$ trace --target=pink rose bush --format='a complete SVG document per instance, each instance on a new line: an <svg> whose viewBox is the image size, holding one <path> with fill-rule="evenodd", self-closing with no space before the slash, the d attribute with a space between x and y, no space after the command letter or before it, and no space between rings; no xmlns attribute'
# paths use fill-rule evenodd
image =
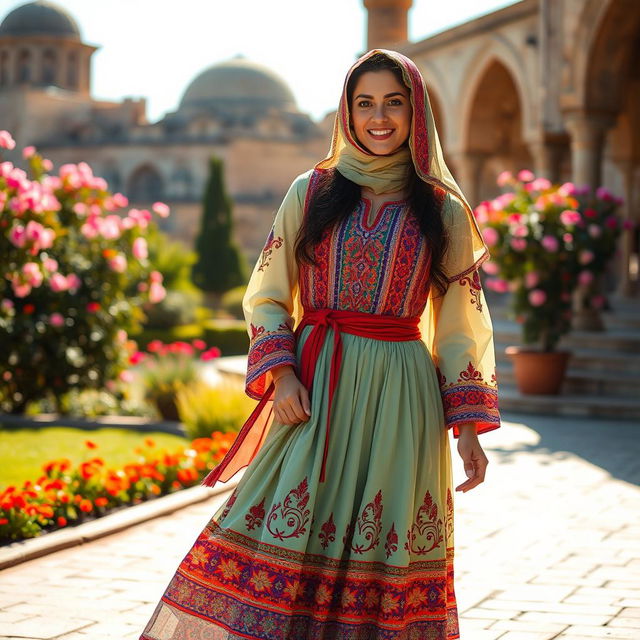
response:
<svg viewBox="0 0 640 640"><path fill-rule="evenodd" d="M571 183L555 185L545 178L537 178L531 171L524 169L514 175L506 170L497 177L497 183L505 192L492 200L481 203L473 210L492 258L481 266L486 275L485 288L501 293L512 291L511 316L523 324L523 342L538 343L545 352L553 350L561 336L570 330L572 293L578 287L591 287L596 275L602 272L614 252L618 235L631 225L621 222L614 212L621 201L601 186L592 196L590 188L579 188ZM594 306L603 304L603 300L594 294L592 298Z"/></svg>
<svg viewBox="0 0 640 640"><path fill-rule="evenodd" d="M0 161L0 379L0 411L15 413L23 411L27 402L49 396L55 400L72 388L102 388L110 381L116 381L128 366L128 358L136 344L126 336L140 330L144 318L143 305L161 301L165 295L162 275L148 261L148 236L158 231L153 216L166 217L170 212L164 203L154 203L153 211L132 209L127 211L128 199L120 193L111 194L104 179L94 175L90 166L84 162L61 165L56 175L47 173L53 169L52 162L41 156L34 147L26 147L21 155L29 165L28 172L7 161ZM0 131L0 148L13 149L16 145L8 131Z"/></svg>

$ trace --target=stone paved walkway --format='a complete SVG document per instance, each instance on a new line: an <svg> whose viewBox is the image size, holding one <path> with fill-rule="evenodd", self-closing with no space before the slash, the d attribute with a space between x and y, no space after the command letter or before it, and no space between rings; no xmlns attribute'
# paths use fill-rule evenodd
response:
<svg viewBox="0 0 640 640"><path fill-rule="evenodd" d="M506 414L502 429L480 436L490 459L487 483L466 494L455 493L456 587L461 620L461 640L465 640L640 639L640 424ZM106 538L14 567L0 573L0 640L15 638L78 640L137 639L176 567L226 493L207 501ZM463 482L462 465L453 444L456 484Z"/></svg>

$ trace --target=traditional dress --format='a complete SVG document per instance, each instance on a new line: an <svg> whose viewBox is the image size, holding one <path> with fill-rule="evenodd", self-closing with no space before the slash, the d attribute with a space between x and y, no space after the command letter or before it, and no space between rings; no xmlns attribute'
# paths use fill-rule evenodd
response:
<svg viewBox="0 0 640 640"><path fill-rule="evenodd" d="M315 265L297 264L292 247L320 173L337 170L351 178L363 151L349 134L346 93L341 101L329 157L295 180L284 199L247 287L244 304L250 338L246 392L260 401L224 460L205 482L225 481L248 465L237 487L206 525L178 567L141 636L141 640L239 639L292 640L438 640L459 638L453 571L453 490L448 428L458 437L458 425L474 421L478 434L500 427L492 325L477 270L488 254L470 208L443 162L423 79L411 61L395 52L373 50L356 62L381 51L400 64L412 95L413 117L409 151L418 175L435 186L452 244L443 264L450 284L445 294L437 297L430 284L430 247L407 201L386 201L371 221L371 203L363 196L352 213L325 234L314 248ZM273 420L271 369L292 364L311 393L311 414L308 420L292 427ZM378 164L370 173L387 171Z"/></svg>

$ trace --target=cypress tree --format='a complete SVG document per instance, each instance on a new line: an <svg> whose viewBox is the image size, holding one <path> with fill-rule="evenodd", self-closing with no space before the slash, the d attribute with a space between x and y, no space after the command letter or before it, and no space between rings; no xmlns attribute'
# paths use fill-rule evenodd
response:
<svg viewBox="0 0 640 640"><path fill-rule="evenodd" d="M192 268L193 282L204 291L219 295L232 288L245 283L247 278L247 272L245 260L232 239L232 201L225 188L224 182L223 161L213 155L209 161L209 174L203 197L203 205L200 228L196 241L197 261Z"/></svg>

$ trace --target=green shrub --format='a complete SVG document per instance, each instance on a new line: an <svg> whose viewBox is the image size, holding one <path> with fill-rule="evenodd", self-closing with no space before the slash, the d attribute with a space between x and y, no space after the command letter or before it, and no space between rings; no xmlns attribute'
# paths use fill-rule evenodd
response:
<svg viewBox="0 0 640 640"><path fill-rule="evenodd" d="M176 393L176 402L181 421L184 425L189 438L210 437L212 432L217 430L223 432L238 431L255 407L257 403L248 397L240 385L225 382L213 387L200 380L182 387Z"/></svg>
<svg viewBox="0 0 640 640"><path fill-rule="evenodd" d="M244 317L242 302L246 289L245 284L234 288L224 293L221 300L222 308L234 317L243 321Z"/></svg>
<svg viewBox="0 0 640 640"><path fill-rule="evenodd" d="M244 321L234 321L212 320L205 323L202 339L209 344L215 345L220 349L222 356L241 355L248 353L249 343L249 338Z"/></svg>

